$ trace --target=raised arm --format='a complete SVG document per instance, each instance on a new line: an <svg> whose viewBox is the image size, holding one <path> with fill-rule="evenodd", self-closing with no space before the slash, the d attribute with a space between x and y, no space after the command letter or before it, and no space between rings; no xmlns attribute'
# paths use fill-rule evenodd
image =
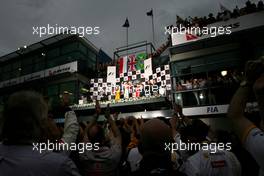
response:
<svg viewBox="0 0 264 176"><path fill-rule="evenodd" d="M101 112L101 109L98 101L96 101L95 112L95 113L92 119L86 127L84 131L84 137L83 142L87 142L85 143L89 142L89 140L88 133L91 127L96 124L98 118Z"/></svg>
<svg viewBox="0 0 264 176"><path fill-rule="evenodd" d="M62 141L69 144L72 143L76 142L77 136L79 132L79 126L75 112L71 110L67 111L65 114L64 133L63 131Z"/></svg>
<svg viewBox="0 0 264 176"><path fill-rule="evenodd" d="M105 117L108 121L110 125L110 127L112 131L115 138L120 145L121 143L121 135L119 130L115 122L111 116L110 113L110 107L108 106L110 106L108 103L105 113Z"/></svg>
<svg viewBox="0 0 264 176"><path fill-rule="evenodd" d="M62 137L62 141L69 144L72 143L76 142L77 136L79 132L79 125L77 119L77 117L75 113L69 106L69 95L68 93L64 93L62 96L62 102L61 102L64 108L64 115L65 119L64 126L64 131Z"/></svg>
<svg viewBox="0 0 264 176"><path fill-rule="evenodd" d="M140 127L138 123L138 120L134 117L132 116L131 118L133 122L132 127L132 133L135 133L132 135L137 136L135 135L140 135L141 132Z"/></svg>
<svg viewBox="0 0 264 176"><path fill-rule="evenodd" d="M246 104L248 100L250 94L252 94L252 88L253 84L258 76L259 76L259 70L257 69L260 63L257 61L251 61L247 63L245 71L245 76L244 81L241 82L240 86L234 95L231 101L228 111L228 115L227 115L231 120L233 124L234 128L235 131L242 141L243 142L254 125L244 116L244 111L246 107Z"/></svg>
<svg viewBox="0 0 264 176"><path fill-rule="evenodd" d="M191 124L192 120L183 114L181 105L175 104L173 105L174 111L174 115L177 119L178 120L180 118L181 118L183 123L185 124L183 125L187 125ZM177 128L179 123L178 122L177 120L177 122Z"/></svg>

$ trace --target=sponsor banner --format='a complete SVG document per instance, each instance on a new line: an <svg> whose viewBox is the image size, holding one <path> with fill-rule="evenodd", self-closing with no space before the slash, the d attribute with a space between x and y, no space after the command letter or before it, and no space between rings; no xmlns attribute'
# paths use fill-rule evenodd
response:
<svg viewBox="0 0 264 176"><path fill-rule="evenodd" d="M76 61L74 62L73 62L66 64L58 66L51 68L45 70L45 77L53 76L56 75L68 72L76 72L77 70L77 61Z"/></svg>
<svg viewBox="0 0 264 176"><path fill-rule="evenodd" d="M246 15L241 16L237 18L232 18L227 21L223 21L211 24L207 26L206 27L206 28L211 29L208 33L203 33L203 35L196 35L193 28L191 33L182 34L178 33L171 33L172 40L172 44L173 46L186 43L195 41L211 37L215 37L215 36L219 35L219 31L217 32L215 34L215 30L217 31L217 28L223 27L224 28L228 28L231 32L231 33L248 29L262 26L264 25L263 21L264 17L264 11L260 11L262 12L258 12ZM227 35L229 34L224 34Z"/></svg>
<svg viewBox="0 0 264 176"><path fill-rule="evenodd" d="M183 114L186 116L194 116L205 115L222 114L226 114L228 110L229 105L227 104L223 105L205 106L193 107L187 108L183 108ZM245 112L255 112L259 110L257 107L257 102L250 102L246 104Z"/></svg>
<svg viewBox="0 0 264 176"><path fill-rule="evenodd" d="M7 80L2 82L2 87L6 87L9 86L10 82L10 80Z"/></svg>
<svg viewBox="0 0 264 176"><path fill-rule="evenodd" d="M22 83L31 81L43 78L68 72L76 72L77 70L77 61L76 61L74 62L73 62L58 66L44 70L30 74L8 80L1 82L0 83L0 88L5 87L7 87L15 85Z"/></svg>
<svg viewBox="0 0 264 176"><path fill-rule="evenodd" d="M21 82L21 83L24 82L32 81L38 79L44 78L45 74L44 76L44 71L41 71L37 72L23 76Z"/></svg>
<svg viewBox="0 0 264 176"><path fill-rule="evenodd" d="M152 58L151 58L144 60L144 73L145 75L144 74L145 78L146 78L153 74L152 69Z"/></svg>
<svg viewBox="0 0 264 176"><path fill-rule="evenodd" d="M173 46L185 43L192 41L196 41L194 40L187 40L186 34L171 33L173 34L171 34L172 40L172 46Z"/></svg>
<svg viewBox="0 0 264 176"><path fill-rule="evenodd" d="M22 81L19 80L22 78L18 77L20 78L14 78L9 81L8 86L10 86L18 84Z"/></svg>
<svg viewBox="0 0 264 176"><path fill-rule="evenodd" d="M227 113L228 105L217 105L215 106L207 106L197 107L187 108L183 108L183 114L186 116L192 116L203 115L218 114L222 114Z"/></svg>

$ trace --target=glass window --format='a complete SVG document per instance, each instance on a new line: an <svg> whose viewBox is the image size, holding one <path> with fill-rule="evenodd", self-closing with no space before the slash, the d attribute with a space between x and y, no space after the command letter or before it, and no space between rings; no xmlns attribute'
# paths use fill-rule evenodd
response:
<svg viewBox="0 0 264 176"><path fill-rule="evenodd" d="M86 60L84 59L88 56L86 56L82 53L78 51L74 52L72 52L64 56L64 60L67 61L64 63L74 62L72 61L81 60Z"/></svg>
<svg viewBox="0 0 264 176"><path fill-rule="evenodd" d="M48 60L47 64L47 68L49 68L57 66L56 62L54 61L56 60Z"/></svg>
<svg viewBox="0 0 264 176"><path fill-rule="evenodd" d="M59 56L60 52L59 53L59 48L54 48L56 49L49 50L47 53L47 57L48 59L52 59L58 56Z"/></svg>
<svg viewBox="0 0 264 176"><path fill-rule="evenodd" d="M58 91L59 93L58 89L58 85L50 85L52 86L48 86L48 91L47 92L48 96L50 96L54 95L58 96Z"/></svg>
<svg viewBox="0 0 264 176"><path fill-rule="evenodd" d="M76 42L72 43L70 43L66 45L62 46L62 54L63 54L76 50L78 46L78 43Z"/></svg>
<svg viewBox="0 0 264 176"><path fill-rule="evenodd" d="M75 82L65 82L67 83L62 83L60 86L60 94L61 94L65 91L67 91L71 93L74 93L75 91Z"/></svg>
<svg viewBox="0 0 264 176"><path fill-rule="evenodd" d="M96 62L90 61L88 63L88 68L90 68L94 70L96 66Z"/></svg>
<svg viewBox="0 0 264 176"><path fill-rule="evenodd" d="M10 79L10 73L6 72L4 73L2 73L2 80L4 81Z"/></svg>
<svg viewBox="0 0 264 176"><path fill-rule="evenodd" d="M53 66L57 66L65 64L69 61L66 61L71 59L65 56L61 56L61 57L56 58L56 60L53 60L53 61L55 65Z"/></svg>
<svg viewBox="0 0 264 176"><path fill-rule="evenodd" d="M8 64L3 67L3 72L7 72L11 71L11 64Z"/></svg>
<svg viewBox="0 0 264 176"><path fill-rule="evenodd" d="M45 61L45 57L43 56L37 56L35 57L34 58L34 63L44 62Z"/></svg>
<svg viewBox="0 0 264 176"><path fill-rule="evenodd" d="M45 69L45 63L43 62L38 62L40 63L36 63L34 64L34 68L33 72L35 72L40 71Z"/></svg>
<svg viewBox="0 0 264 176"><path fill-rule="evenodd" d="M15 78L19 77L21 73L21 71L17 69L18 70L13 70L13 76L11 77Z"/></svg>
<svg viewBox="0 0 264 176"><path fill-rule="evenodd" d="M16 70L20 68L21 66L21 65L20 61L17 61L13 63L13 70Z"/></svg>
<svg viewBox="0 0 264 176"><path fill-rule="evenodd" d="M59 105L60 103L60 97L57 95L50 95L49 98L49 104L54 107Z"/></svg>
<svg viewBox="0 0 264 176"><path fill-rule="evenodd" d="M89 60L94 61L96 61L96 54L90 50L89 50L88 54L89 58Z"/></svg>
<svg viewBox="0 0 264 176"><path fill-rule="evenodd" d="M79 47L80 51L86 55L87 53L87 49L83 44L79 43Z"/></svg>
<svg viewBox="0 0 264 176"><path fill-rule="evenodd" d="M33 64L32 63L32 57L26 57L22 59L22 67L29 65Z"/></svg>
<svg viewBox="0 0 264 176"><path fill-rule="evenodd" d="M32 73L33 69L31 68L34 66L30 65L28 66L26 66L22 67L22 74L24 75Z"/></svg>

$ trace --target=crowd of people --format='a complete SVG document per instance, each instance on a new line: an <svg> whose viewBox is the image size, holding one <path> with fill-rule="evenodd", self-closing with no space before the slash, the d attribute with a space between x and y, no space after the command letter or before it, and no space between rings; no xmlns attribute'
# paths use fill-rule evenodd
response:
<svg viewBox="0 0 264 176"><path fill-rule="evenodd" d="M259 0L257 4L254 3L248 0L245 4L245 7L239 9L237 5L232 11L228 9L222 5L220 5L221 11L220 13L219 11L215 17L211 12L208 16L209 17L203 16L205 17L190 17L183 19L179 16L176 16L176 24L179 28L180 25L182 25L186 27L203 27L209 25L213 23L222 21L226 21L232 18L236 18L240 16L245 15L256 12L264 10L264 5L262 0Z"/></svg>
<svg viewBox="0 0 264 176"><path fill-rule="evenodd" d="M233 85L237 85L241 82L243 73L235 70L236 71L230 71L232 70L228 71L222 71L226 73L224 75L216 74L209 74L209 76L207 78L203 77L198 77L187 79L179 79L176 83L176 91L191 90L196 89L209 88L222 86Z"/></svg>
<svg viewBox="0 0 264 176"><path fill-rule="evenodd" d="M171 118L159 117L148 119L136 118L131 116L124 119L120 119L117 112L112 112L109 104L106 109L101 109L99 102L97 101L93 118L86 122L78 122L75 112L68 107L69 100L67 95L63 95L61 109L49 114L47 103L39 93L27 91L17 92L10 96L1 115L0 156L0 176L7 176L18 175L22 176L47 175L51 176L55 175L112 176L120 175L143 176L153 175L158 176L187 175L216 175L231 176L264 174L264 138L263 134L264 124L264 77L263 72L264 64L263 59L247 62L244 78L231 101L227 116L233 124L235 130L231 132L213 129L202 121L198 119L191 119L183 115L181 106L173 104L173 113ZM254 94L258 103L261 121L255 124L249 120L244 112L248 97ZM59 114L65 117L64 127L58 127L51 117ZM188 145L195 144L195 148L190 151L189 147L182 150L178 147L183 144ZM62 145L76 146L72 148L53 148ZM107 121L98 121L99 115L104 115ZM206 149L197 147L202 145L202 146L212 146ZM52 150L48 149L47 143L52 146ZM218 148L212 147L217 145Z"/></svg>

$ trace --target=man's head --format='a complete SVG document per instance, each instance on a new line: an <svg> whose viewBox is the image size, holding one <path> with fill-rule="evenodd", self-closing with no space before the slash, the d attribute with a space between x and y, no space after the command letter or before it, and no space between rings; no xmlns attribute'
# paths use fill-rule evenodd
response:
<svg viewBox="0 0 264 176"><path fill-rule="evenodd" d="M181 134L181 138L183 141L184 142L193 142L198 143L202 142L207 139L206 138L208 134L210 127L202 121L198 119L194 119L191 124L182 129Z"/></svg>
<svg viewBox="0 0 264 176"><path fill-rule="evenodd" d="M173 141L171 130L169 126L162 121L158 119L152 119L143 124L141 132L140 145L139 147L140 153L144 154L145 152L149 152L164 153L165 151L165 143L167 143L167 144Z"/></svg>
<svg viewBox="0 0 264 176"><path fill-rule="evenodd" d="M90 142L94 144L95 143L99 143L100 145L104 145L105 141L105 135L104 130L100 125L96 124L94 125L89 129L88 134L88 135Z"/></svg>
<svg viewBox="0 0 264 176"><path fill-rule="evenodd" d="M48 108L42 96L37 93L29 91L23 91L12 94L9 98L4 108L3 117L3 127L2 134L4 141L11 143L25 143L35 141L39 141L41 137L43 130L43 122L47 119L48 113Z"/></svg>
<svg viewBox="0 0 264 176"><path fill-rule="evenodd" d="M73 94L67 91L64 91L62 95L61 96L61 101L63 102L61 102L63 106L69 106L70 102L70 96Z"/></svg>

